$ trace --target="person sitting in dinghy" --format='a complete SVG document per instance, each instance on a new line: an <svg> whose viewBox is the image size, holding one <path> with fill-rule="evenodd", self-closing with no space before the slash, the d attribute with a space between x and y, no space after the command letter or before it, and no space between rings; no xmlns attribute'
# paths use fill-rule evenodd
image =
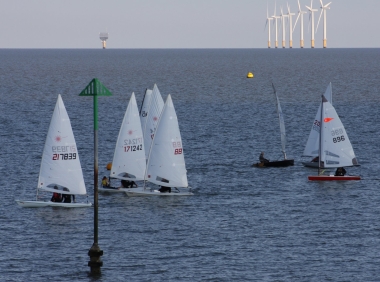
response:
<svg viewBox="0 0 380 282"><path fill-rule="evenodd" d="M157 191L160 191L162 193L167 193L165 192L171 193L171 187L165 186L163 186L161 185L159 190ZM161 181L165 183L169 183L169 180L168 180L164 178L162 178Z"/></svg>
<svg viewBox="0 0 380 282"><path fill-rule="evenodd" d="M167 193L171 193L171 187L164 186L160 186L159 192L160 191L162 193L169 192Z"/></svg>
<svg viewBox="0 0 380 282"><path fill-rule="evenodd" d="M121 187L118 188L135 188L133 187L137 188L138 186L134 181L122 180L121 181Z"/></svg>
<svg viewBox="0 0 380 282"><path fill-rule="evenodd" d="M259 157L260 163L266 163L270 161L264 157L264 152L261 152L260 156Z"/></svg>
<svg viewBox="0 0 380 282"><path fill-rule="evenodd" d="M72 202L71 200L71 196L73 199L74 204L75 202L75 195L67 194L63 194L63 202L66 203L70 203ZM65 187L64 186L63 190L69 192L69 189Z"/></svg>
<svg viewBox="0 0 380 282"><path fill-rule="evenodd" d="M52 198L51 197L51 202L62 202L62 195L60 193L54 192ZM58 188L55 184L54 189L57 189L58 191Z"/></svg>
<svg viewBox="0 0 380 282"><path fill-rule="evenodd" d="M335 176L344 176L346 174L346 170L342 167L338 167L335 173Z"/></svg>
<svg viewBox="0 0 380 282"><path fill-rule="evenodd" d="M107 188L110 187L109 181L108 180L106 176L105 175L102 179L102 186L103 188Z"/></svg>

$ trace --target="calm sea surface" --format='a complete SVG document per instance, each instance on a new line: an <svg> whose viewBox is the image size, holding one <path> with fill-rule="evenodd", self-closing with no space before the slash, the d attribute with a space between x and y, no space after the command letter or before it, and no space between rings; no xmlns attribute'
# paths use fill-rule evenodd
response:
<svg viewBox="0 0 380 282"><path fill-rule="evenodd" d="M99 195L99 246L104 251L101 281L380 281L380 226L379 155L380 49L325 49L156 50L9 50L1 49L0 54L0 164L2 195L0 199L0 281L96 281L88 276L88 252L93 242L93 209L75 209L53 208L28 209L17 206L15 199L34 200L40 163L46 135L58 93L62 96L73 126L90 201L93 201L93 98L77 96L95 76L112 92L113 97L99 97L99 176L108 175L106 164L111 161L120 125L132 91L141 104L145 89L157 84L164 99L171 93L180 124L189 182L195 192L194 197L129 197L125 195ZM333 89L333 103L345 127L361 166L347 169L348 174L360 174L363 180L355 182L308 182L307 177L317 171L301 166L302 154L322 95L331 81ZM262 150L272 161L281 157L280 134L271 82L277 87L286 123L288 157L296 159L294 168L251 168ZM254 72L254 79L245 79L248 71Z"/></svg>

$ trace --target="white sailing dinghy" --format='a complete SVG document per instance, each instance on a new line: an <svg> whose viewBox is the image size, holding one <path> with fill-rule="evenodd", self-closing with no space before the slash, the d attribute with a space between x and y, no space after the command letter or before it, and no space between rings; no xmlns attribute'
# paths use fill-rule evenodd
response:
<svg viewBox="0 0 380 282"><path fill-rule="evenodd" d="M303 165L307 167L311 167L318 168L319 164L318 160L319 154L319 145L320 131L321 119L320 121L321 115L321 105L320 105L316 114L306 145L302 156L306 157L310 157L314 158L311 161L307 162L302 162ZM326 90L324 95L327 100L332 104L332 86L331 82L330 82Z"/></svg>
<svg viewBox="0 0 380 282"><path fill-rule="evenodd" d="M146 155L146 159L148 158L149 150L151 146L152 142L157 126L164 104L162 97L158 88L155 83L151 94L144 98L144 102L142 108L141 115L141 123L143 132L144 140L144 145L146 149L145 153ZM144 118L142 115L144 112Z"/></svg>
<svg viewBox="0 0 380 282"><path fill-rule="evenodd" d="M335 168L359 165L355 155L350 141L343 125L339 117L331 103L322 94L321 113L320 120L322 121L318 147L319 147L319 164L318 175L314 176L308 176L309 180L325 181L336 180L360 180L360 176L356 176L346 175L342 176L328 175L323 175L319 172L321 168Z"/></svg>
<svg viewBox="0 0 380 282"><path fill-rule="evenodd" d="M62 100L61 95L58 95L58 97L50 124L42 157L38 182L36 200L34 201L28 201L16 200L17 204L23 207L67 207L71 208L78 207L90 207L92 203L80 203L76 202L68 203L61 202L41 201L38 200L38 194L39 190L55 193L75 195L86 195L86 189L79 157L69 117ZM55 186L59 189L54 189Z"/></svg>
<svg viewBox="0 0 380 282"><path fill-rule="evenodd" d="M120 130L115 148L110 177L112 179L135 181L144 180L144 177L146 169L146 164L144 143L139 113L134 92L132 94L128 106L126 110ZM106 192L125 192L127 188L99 187L99 191Z"/></svg>
<svg viewBox="0 0 380 282"><path fill-rule="evenodd" d="M188 188L187 174L181 137L177 117L171 97L169 94L168 96L155 131L148 158L146 174L145 175L146 180L151 183L166 187L172 192L160 192L160 191L145 187L142 189L131 188L126 192L129 196L148 195L173 196L186 196L193 195L191 189L188 191L184 191L177 188Z"/></svg>
<svg viewBox="0 0 380 282"><path fill-rule="evenodd" d="M289 166L294 165L294 160L292 159L287 159L286 150L285 152L286 140L286 135L284 119L279 99L275 88L273 82L272 85L276 99L277 114L278 114L280 128L281 140L282 151L284 159L282 160L271 161L265 162L260 162L253 165L253 166L260 167L285 167Z"/></svg>

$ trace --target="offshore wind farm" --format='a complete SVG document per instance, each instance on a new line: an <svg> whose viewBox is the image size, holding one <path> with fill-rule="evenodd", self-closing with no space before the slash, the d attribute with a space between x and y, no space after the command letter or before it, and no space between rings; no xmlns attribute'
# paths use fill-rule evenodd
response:
<svg viewBox="0 0 380 282"><path fill-rule="evenodd" d="M277 11L277 2L275 1L273 6L274 11L272 15L270 15L269 3L267 3L266 19L265 28L268 32L267 47L272 48L271 42L274 41L274 48L278 48L278 18L280 20L282 43L282 48L293 48L293 34L297 28L300 33L299 48L309 47L305 43L304 39L305 35L304 20L303 15L308 14L307 26L306 30L310 38L310 48L315 48L315 35L317 31L323 15L323 31L321 40L323 48L327 48L327 9L329 11L331 2L324 4L322 0L319 0L320 7L313 6L313 0L310 1L310 4L302 0L297 0L298 11L293 10L294 12L291 11L291 7L292 3L286 2L287 13L281 5L279 9L280 15ZM320 12L316 26L315 25L315 12ZM296 15L297 12L297 17L293 25L292 16ZM270 24L273 19L273 25ZM272 31L274 31L274 36L272 35ZM286 40L288 37L288 45Z"/></svg>

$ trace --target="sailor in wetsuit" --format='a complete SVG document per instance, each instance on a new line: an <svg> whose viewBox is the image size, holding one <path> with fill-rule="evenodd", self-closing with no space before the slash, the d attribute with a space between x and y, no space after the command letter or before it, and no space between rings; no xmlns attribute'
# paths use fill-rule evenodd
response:
<svg viewBox="0 0 380 282"><path fill-rule="evenodd" d="M260 163L265 163L269 162L269 160L265 158L264 157L264 152L261 152L260 156L259 157Z"/></svg>

